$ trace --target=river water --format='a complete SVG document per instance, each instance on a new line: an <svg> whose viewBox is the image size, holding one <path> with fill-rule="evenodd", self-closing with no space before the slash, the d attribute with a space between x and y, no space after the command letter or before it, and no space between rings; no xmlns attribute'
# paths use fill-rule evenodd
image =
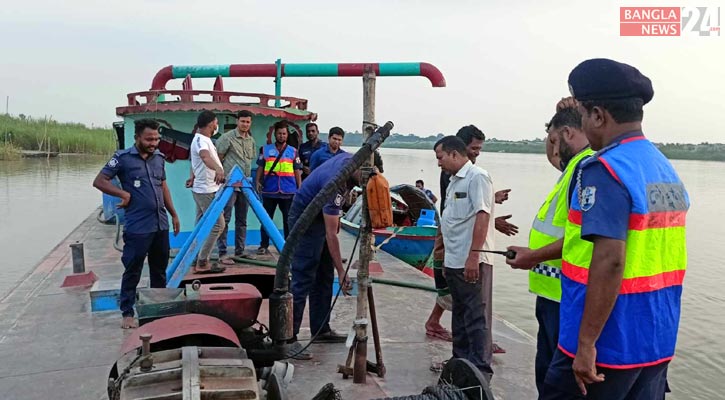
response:
<svg viewBox="0 0 725 400"><path fill-rule="evenodd" d="M725 365L725 312L725 274L719 272L719 249L725 234L725 174L715 172L724 168L724 163L698 161L673 161L688 190L692 205L688 217L688 250L689 264L685 285L677 354L669 373L673 394L667 399L721 399L725 390ZM100 204L101 194L91 186L92 180L104 162L105 158L72 156L47 159L27 159L12 162L0 161L0 254L4 255L0 273L0 299L61 240ZM511 188L510 200L496 208L495 215L513 214L511 221L521 228L519 235L511 238L497 234L495 246L501 249L510 244L526 245L531 219L559 175L550 165L543 155L482 153L477 164L488 170L493 178L496 189ZM512 270L501 260L496 261L494 286L494 312L533 335L537 332L533 314L534 297L527 292L527 276L525 272ZM439 171L432 150L383 149L385 175L391 184L414 183L416 179L423 179L428 187L440 196L438 181Z"/></svg>

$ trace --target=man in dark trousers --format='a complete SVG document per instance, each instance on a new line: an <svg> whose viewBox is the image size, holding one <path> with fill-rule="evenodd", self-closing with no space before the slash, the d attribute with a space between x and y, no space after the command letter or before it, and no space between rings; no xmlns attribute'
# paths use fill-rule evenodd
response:
<svg viewBox="0 0 725 400"><path fill-rule="evenodd" d="M613 400L636 399L663 399L666 391L668 366L675 352L681 307L681 298L687 261L685 224L689 203L687 191L670 162L642 133L643 108L654 96L651 80L634 67L608 59L591 59L581 63L569 73L568 84L582 118L582 128L595 154L582 162L577 170L563 242L559 342L545 379L545 389L541 399L602 399Z"/></svg>
<svg viewBox="0 0 725 400"><path fill-rule="evenodd" d="M157 148L160 139L158 122L148 119L135 120L135 142L133 146L116 152L96 177L92 185L104 193L121 198L119 208L125 209L125 220L123 237L124 243L122 258L124 269L121 285L120 304L122 315L122 328L127 329L138 327L134 317L134 306L137 286L141 276L144 260L148 257L150 284L152 288L163 288L166 284L166 269L169 258L169 226L168 215L171 215L174 234L179 234L180 224L166 183L165 164L165 157ZM117 176L120 180L121 188L114 185L111 180Z"/></svg>
<svg viewBox="0 0 725 400"><path fill-rule="evenodd" d="M315 342L342 343L348 336L334 332L329 325L329 315L333 293L332 288L335 269L344 291L351 289L350 281L345 275L338 236L340 225L341 208L348 192L358 184L360 175L359 170L347 181L324 206L322 211L309 226L296 248L291 265L292 280L290 290L294 297L293 314L293 339L290 343L289 351L296 359L311 359L310 353L301 353L302 346L297 340L308 295L310 306L309 312L311 335L317 334ZM352 159L352 154L343 153L324 163L313 171L303 183L295 197L289 215L289 224L293 226L309 203Z"/></svg>
<svg viewBox="0 0 725 400"><path fill-rule="evenodd" d="M511 246L507 248L516 252L516 258L505 260L513 268L529 270L529 291L536 295L535 316L539 326L537 337L537 350L535 360L535 378L537 389L541 395L544 389L544 380L558 343L561 290L560 280L562 263L561 257L565 225L568 218L569 200L574 185L573 181L574 173L580 162L593 153L581 128L581 115L572 104L574 99L565 99L557 107L557 111L547 126L547 138L546 151L549 162L562 173L544 201L534 218L530 232L528 247Z"/></svg>
<svg viewBox="0 0 725 400"><path fill-rule="evenodd" d="M287 121L279 121L273 126L275 142L264 146L263 151L259 156L257 162L258 167L255 181L255 185L262 194L263 205L270 218L274 218L275 211L278 206L282 214L284 237L286 238L289 231L288 216L293 197L296 193L301 183L301 161L295 148L287 143L289 133ZM261 243L256 254L263 255L268 254L269 237L266 231L262 227L261 232Z"/></svg>
<svg viewBox="0 0 725 400"><path fill-rule="evenodd" d="M436 158L441 169L452 175L446 194L448 205L442 214L440 224L445 250L445 277L451 292L452 308L453 357L467 359L489 378L493 375L491 347L487 342L491 329L491 320L487 318L484 280L490 280L493 261L490 254L476 251L481 249L493 250L494 223L493 219L494 193L492 180L486 171L473 165L466 155L466 145L459 137L448 136L439 140L434 147Z"/></svg>
<svg viewBox="0 0 725 400"><path fill-rule="evenodd" d="M434 248L434 274L435 284L438 294L435 305L425 324L426 334L429 337L450 341L451 337L450 332L439 323L444 311L450 309L450 293L442 270L444 263L444 251L443 240L440 236L439 229ZM484 144L485 136L482 131L473 125L463 126L455 135L464 141L466 148L466 156L474 166ZM518 233L518 227L508 222L512 215L506 215L495 218L495 229L509 237ZM486 302L486 311L488 319L492 319L492 278L487 273L483 288L487 291L484 295ZM440 208L441 215L446 205L446 191L452 175L443 170L440 176L441 199ZM486 346L494 353L505 353L505 350L492 341L492 336L489 330L486 339ZM500 204L507 200L510 189L505 189L495 193L495 203Z"/></svg>
<svg viewBox="0 0 725 400"><path fill-rule="evenodd" d="M302 165L302 173L301 177L303 181L311 172L310 165L311 157L323 144L321 140L319 140L319 129L317 123L311 122L306 125L306 136L308 140L301 145L299 150L299 154Z"/></svg>

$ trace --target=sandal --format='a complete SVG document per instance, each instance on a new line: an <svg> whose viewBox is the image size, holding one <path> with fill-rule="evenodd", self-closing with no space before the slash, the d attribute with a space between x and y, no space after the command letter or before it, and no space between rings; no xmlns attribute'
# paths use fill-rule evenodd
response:
<svg viewBox="0 0 725 400"><path fill-rule="evenodd" d="M492 346L492 353L495 354L505 354L506 352L507 351L496 343L493 343Z"/></svg>
<svg viewBox="0 0 725 400"><path fill-rule="evenodd" d="M226 265L234 265L235 263L234 259L231 257L223 256L225 257L220 258L219 263Z"/></svg>
<svg viewBox="0 0 725 400"><path fill-rule="evenodd" d="M195 274L210 274L221 273L225 271L227 267L221 267L215 264L214 264L208 269L203 269L195 268L194 270Z"/></svg>
<svg viewBox="0 0 725 400"><path fill-rule="evenodd" d="M450 332L444 328L442 330L438 329L426 329L426 336L431 338L438 339L445 341L452 342L452 336Z"/></svg>

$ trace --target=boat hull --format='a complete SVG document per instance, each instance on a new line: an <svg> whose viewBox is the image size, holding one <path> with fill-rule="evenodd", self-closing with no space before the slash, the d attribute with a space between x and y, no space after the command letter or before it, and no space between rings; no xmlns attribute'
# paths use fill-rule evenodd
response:
<svg viewBox="0 0 725 400"><path fill-rule="evenodd" d="M422 270L432 253L435 241L436 227L414 227L399 227L373 230L375 241L375 246L380 248L388 253L414 267ZM357 235L359 231L359 226L343 219L342 226L344 230L353 234Z"/></svg>

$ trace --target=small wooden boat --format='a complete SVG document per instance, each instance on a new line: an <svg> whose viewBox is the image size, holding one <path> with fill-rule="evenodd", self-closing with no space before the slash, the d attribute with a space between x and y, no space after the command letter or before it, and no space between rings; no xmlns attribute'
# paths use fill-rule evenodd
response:
<svg viewBox="0 0 725 400"><path fill-rule="evenodd" d="M410 265L422 270L432 254L439 218L435 206L422 191L411 185L402 184L390 188L394 222L395 226L373 230L375 237L375 246L385 251ZM360 196L342 218L342 225L343 229L353 234L357 235L361 218L362 198ZM434 210L435 214L434 225L417 226L422 210Z"/></svg>

